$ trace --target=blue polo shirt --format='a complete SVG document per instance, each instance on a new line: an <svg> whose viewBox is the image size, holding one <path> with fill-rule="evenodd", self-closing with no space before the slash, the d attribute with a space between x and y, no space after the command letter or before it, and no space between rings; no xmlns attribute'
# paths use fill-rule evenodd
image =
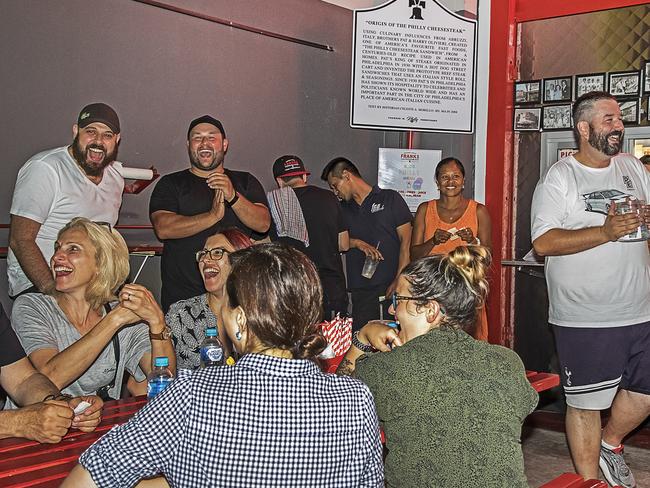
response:
<svg viewBox="0 0 650 488"><path fill-rule="evenodd" d="M385 258L379 264L373 277L368 279L361 276L361 272L365 259L365 254L356 248L350 250L346 257L346 269L349 289L362 289L383 285L388 286L395 278L399 262L399 255L400 241L396 230L399 226L412 221L412 215L406 203L400 194L393 190L385 190L373 185L372 190L360 206L354 200L341 202L345 222L349 230L350 238L363 240L370 245L375 246L380 242L379 250Z"/></svg>

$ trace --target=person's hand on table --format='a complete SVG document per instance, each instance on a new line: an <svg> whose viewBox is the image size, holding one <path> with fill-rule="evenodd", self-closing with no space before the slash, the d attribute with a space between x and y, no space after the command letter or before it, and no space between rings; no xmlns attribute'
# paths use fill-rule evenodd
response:
<svg viewBox="0 0 650 488"><path fill-rule="evenodd" d="M38 403L21 408L12 412L16 420L16 436L33 440L41 443L58 443L67 432L71 425L74 414L72 409L65 401L49 400L44 402Z"/></svg>
<svg viewBox="0 0 650 488"><path fill-rule="evenodd" d="M94 396L86 396L74 397L69 400L68 404L73 410L83 401L91 404L82 413L74 415L71 427L79 430L83 432L93 432L101 420L101 414L103 405L103 401L98 396L92 395Z"/></svg>
<svg viewBox="0 0 650 488"><path fill-rule="evenodd" d="M356 338L363 343L370 345L379 351L386 352L390 351L394 346L402 346L403 344L396 329L387 325L383 322L379 321L370 321L360 330Z"/></svg>

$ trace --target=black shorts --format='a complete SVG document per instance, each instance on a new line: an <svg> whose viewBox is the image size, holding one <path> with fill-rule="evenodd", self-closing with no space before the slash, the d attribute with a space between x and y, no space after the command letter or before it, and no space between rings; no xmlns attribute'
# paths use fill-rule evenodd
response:
<svg viewBox="0 0 650 488"><path fill-rule="evenodd" d="M567 405L580 409L591 410L603 410L610 407L619 388L643 394L650 395L650 321L639 324L619 327L599 328L568 327L551 325L555 337L560 366L560 375L566 398Z"/></svg>

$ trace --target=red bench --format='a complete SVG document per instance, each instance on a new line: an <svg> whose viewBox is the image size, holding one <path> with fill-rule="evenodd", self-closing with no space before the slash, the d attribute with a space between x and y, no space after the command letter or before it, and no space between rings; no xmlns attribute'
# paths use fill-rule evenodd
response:
<svg viewBox="0 0 650 488"><path fill-rule="evenodd" d="M584 480L584 478L577 474L571 473L565 473L557 478L541 486L540 488L608 488L609 485L604 481L591 479L589 480Z"/></svg>

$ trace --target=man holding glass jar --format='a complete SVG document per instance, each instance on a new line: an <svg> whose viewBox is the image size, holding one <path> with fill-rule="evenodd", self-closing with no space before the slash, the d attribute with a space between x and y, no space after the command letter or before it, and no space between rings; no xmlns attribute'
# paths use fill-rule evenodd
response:
<svg viewBox="0 0 650 488"><path fill-rule="evenodd" d="M573 109L574 130L580 151L555 163L538 183L532 202L532 238L535 251L546 258L545 267L549 299L549 320L555 336L567 406L566 428L569 445L577 472L586 478L597 478L599 465L610 484L631 487L636 486L634 478L623 458L622 439L650 415L650 377L647 373L650 363L650 258L646 242L641 239L632 241L627 237L648 223L646 205L640 213L616 212L634 201L648 201L650 187L650 175L636 158L621 152L624 130L620 109L615 98L606 92L590 92L577 99ZM611 407L611 417L601 434L600 411Z"/></svg>

